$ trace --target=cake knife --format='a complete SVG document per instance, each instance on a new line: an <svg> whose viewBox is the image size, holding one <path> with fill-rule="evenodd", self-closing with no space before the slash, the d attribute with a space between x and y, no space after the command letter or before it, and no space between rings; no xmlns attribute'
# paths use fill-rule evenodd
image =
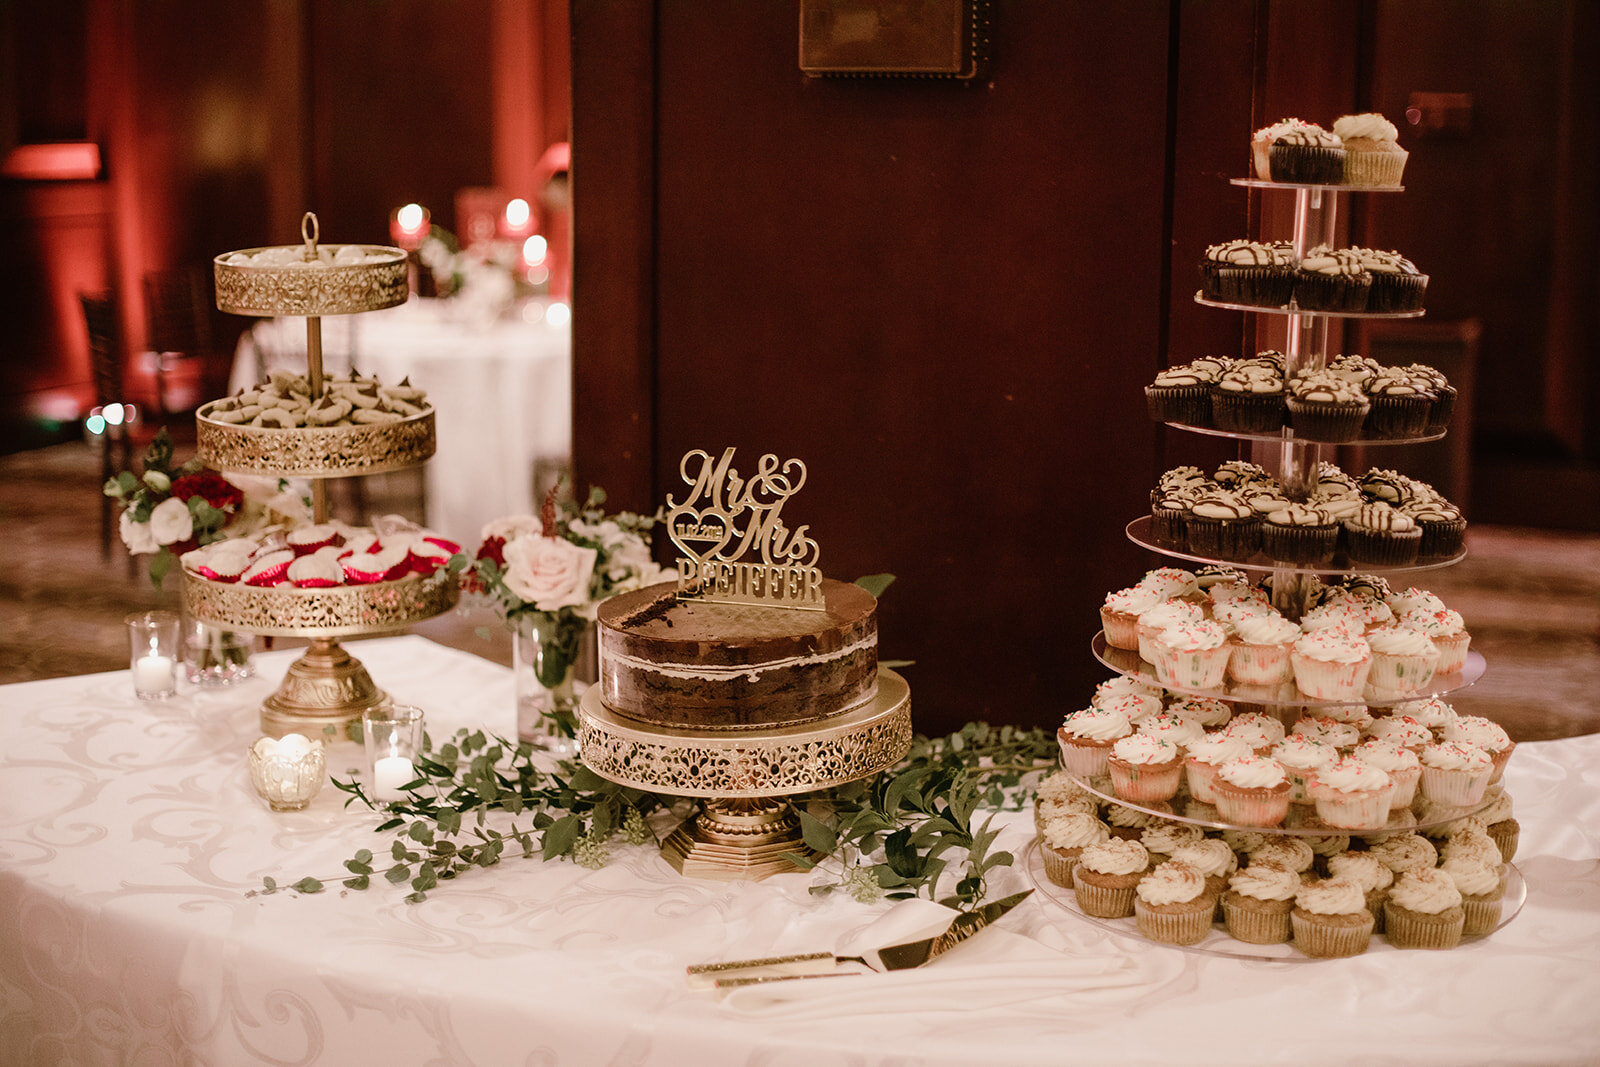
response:
<svg viewBox="0 0 1600 1067"><path fill-rule="evenodd" d="M929 933L877 949L864 950L860 955L837 955L831 951L692 965L685 969L691 988L723 990L776 981L861 974L858 970L840 969L853 962L880 973L919 967L935 959L996 921L1034 892L1030 889L955 915L953 920L945 922L942 917Z"/></svg>

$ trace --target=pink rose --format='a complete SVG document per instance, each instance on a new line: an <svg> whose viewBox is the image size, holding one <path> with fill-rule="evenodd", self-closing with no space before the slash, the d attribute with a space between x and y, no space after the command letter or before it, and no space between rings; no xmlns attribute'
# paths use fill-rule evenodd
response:
<svg viewBox="0 0 1600 1067"><path fill-rule="evenodd" d="M505 568L503 579L508 589L540 611L554 611L564 607L584 605L589 599L591 583L597 552L591 548L582 548L564 539L534 535L527 535L511 539L504 548Z"/></svg>

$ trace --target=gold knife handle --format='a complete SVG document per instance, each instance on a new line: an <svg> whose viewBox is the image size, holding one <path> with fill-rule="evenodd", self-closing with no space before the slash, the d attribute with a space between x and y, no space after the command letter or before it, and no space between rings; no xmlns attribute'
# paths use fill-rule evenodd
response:
<svg viewBox="0 0 1600 1067"><path fill-rule="evenodd" d="M854 975L860 973L853 971L832 971L823 973L771 975L750 977L723 978L715 981L714 986L718 991L740 988L755 985L784 981Z"/></svg>
<svg viewBox="0 0 1600 1067"><path fill-rule="evenodd" d="M711 989L719 978L743 972L772 970L778 972L774 977L796 977L831 973L837 964L834 955L828 952L820 952L690 965L685 969L690 988Z"/></svg>

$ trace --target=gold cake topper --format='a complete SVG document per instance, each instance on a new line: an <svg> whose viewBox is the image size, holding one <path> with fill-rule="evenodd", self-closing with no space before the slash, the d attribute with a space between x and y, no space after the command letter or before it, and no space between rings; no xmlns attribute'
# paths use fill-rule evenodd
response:
<svg viewBox="0 0 1600 1067"><path fill-rule="evenodd" d="M691 491L681 505L669 495L666 500L668 533L683 554L677 561L677 589L679 598L808 610L825 610L818 543L806 536L806 524L790 530L781 519L781 508L806 482L806 467L798 458L780 462L773 453L762 456L753 475L743 479L732 465L735 449L729 446L718 459L701 450L691 450L680 460L680 475ZM741 559L752 548L759 554L759 562Z"/></svg>

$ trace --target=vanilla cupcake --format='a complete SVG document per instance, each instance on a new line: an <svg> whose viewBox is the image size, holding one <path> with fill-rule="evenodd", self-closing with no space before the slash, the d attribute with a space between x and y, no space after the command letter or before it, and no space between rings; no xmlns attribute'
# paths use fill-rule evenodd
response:
<svg viewBox="0 0 1600 1067"><path fill-rule="evenodd" d="M1233 851L1224 841L1214 838L1202 838L1189 844L1181 845L1171 853L1171 860L1185 862L1197 870L1206 878L1207 894L1218 900L1228 887L1228 878L1238 867L1237 859ZM1220 909L1216 917L1221 918Z"/></svg>
<svg viewBox="0 0 1600 1067"><path fill-rule="evenodd" d="M1216 806L1226 821L1249 826L1275 826L1281 824L1288 810L1291 789L1287 773L1283 766L1269 758L1251 755L1230 760L1219 768L1212 784L1217 799Z"/></svg>
<svg viewBox="0 0 1600 1067"><path fill-rule="evenodd" d="M1416 753L1393 741L1372 738L1356 746L1351 753L1352 758L1381 770L1387 774L1394 788L1389 802L1392 808L1406 808L1412 804L1421 775L1421 765Z"/></svg>
<svg viewBox="0 0 1600 1067"><path fill-rule="evenodd" d="M1190 795L1201 802L1215 805L1217 801L1214 782L1218 769L1229 760L1254 753L1247 740L1214 730L1186 746L1186 780Z"/></svg>
<svg viewBox="0 0 1600 1067"><path fill-rule="evenodd" d="M1202 941L1210 931L1216 901L1206 890L1206 879L1197 869L1179 860L1170 860L1155 867L1141 878L1136 887L1134 904L1137 929L1148 939L1166 944L1189 945Z"/></svg>
<svg viewBox="0 0 1600 1067"><path fill-rule="evenodd" d="M1164 599L1153 592L1136 585L1107 594L1100 608L1102 626L1107 642L1111 647L1133 651L1139 648L1136 630L1138 616Z"/></svg>
<svg viewBox="0 0 1600 1067"><path fill-rule="evenodd" d="M1184 846L1193 844L1203 839L1203 831L1198 827L1190 824L1167 821L1156 821L1142 831L1140 840L1148 852L1152 863L1160 863L1170 859L1175 852Z"/></svg>
<svg viewBox="0 0 1600 1067"><path fill-rule="evenodd" d="M1148 571L1137 584L1142 588L1154 593L1161 599L1194 597L1198 595L1198 580L1194 573L1186 569L1175 567L1163 567Z"/></svg>
<svg viewBox="0 0 1600 1067"><path fill-rule="evenodd" d="M1047 875L1054 884L1069 888L1073 888L1072 873L1084 848L1110 839L1107 826L1092 815L1073 813L1049 820L1045 826L1041 852Z"/></svg>
<svg viewBox="0 0 1600 1067"><path fill-rule="evenodd" d="M1371 667L1371 653L1364 638L1346 633L1336 627L1309 632L1296 641L1291 657L1296 684L1303 693L1314 699L1360 703L1364 686Z"/></svg>
<svg viewBox="0 0 1600 1067"><path fill-rule="evenodd" d="M1290 656L1299 634L1299 628L1279 614L1248 614L1233 621L1234 634L1229 640L1231 651L1227 666L1227 675L1243 685L1276 686L1292 680L1293 672Z"/></svg>
<svg viewBox="0 0 1600 1067"><path fill-rule="evenodd" d="M1503 728L1489 719L1479 716L1457 716L1443 724L1440 735L1444 741L1476 745L1490 754L1494 768L1490 781L1491 786L1499 781L1515 745Z"/></svg>
<svg viewBox="0 0 1600 1067"><path fill-rule="evenodd" d="M1107 707L1116 700L1124 696L1135 695L1153 698L1158 701L1163 699L1165 691L1159 687L1132 676L1120 675L1097 684L1091 703L1095 707Z"/></svg>
<svg viewBox="0 0 1600 1067"><path fill-rule="evenodd" d="M1110 830L1111 836L1127 840L1140 841L1144 830L1163 821L1156 815L1114 803L1108 805L1104 818Z"/></svg>
<svg viewBox="0 0 1600 1067"><path fill-rule="evenodd" d="M1321 769L1332 764L1339 758L1337 750L1332 746L1304 735L1297 734L1286 738L1275 746L1270 755L1284 767L1289 777L1291 787L1290 804L1312 805L1313 802L1307 789L1307 780Z"/></svg>
<svg viewBox="0 0 1600 1067"><path fill-rule="evenodd" d="M1305 613L1299 623L1301 630L1307 633L1325 629L1335 629L1345 633L1357 636L1363 635L1367 629L1366 614L1361 605L1353 596L1330 598Z"/></svg>
<svg viewBox="0 0 1600 1067"><path fill-rule="evenodd" d="M1168 685L1182 688L1208 690L1221 688L1231 652L1224 627L1214 622L1203 621L1195 623L1178 623L1163 629L1155 640L1160 659L1155 661L1158 678Z"/></svg>
<svg viewBox="0 0 1600 1067"><path fill-rule="evenodd" d="M1316 858L1315 852L1303 838L1296 836L1268 836L1254 847L1245 850L1249 867L1264 863L1279 865L1301 877L1310 871Z"/></svg>
<svg viewBox="0 0 1600 1067"><path fill-rule="evenodd" d="M1225 726L1231 719L1233 712L1228 704L1214 698L1190 696L1173 701L1166 709L1169 713L1198 723L1203 729L1210 730Z"/></svg>
<svg viewBox="0 0 1600 1067"><path fill-rule="evenodd" d="M1137 693L1128 693L1118 697L1105 699L1091 706L1123 715L1132 723L1136 724L1162 711L1164 703L1160 697Z"/></svg>
<svg viewBox="0 0 1600 1067"><path fill-rule="evenodd" d="M1369 840L1368 853L1382 863L1393 873L1398 875L1410 870L1433 868L1437 862L1437 850L1427 839L1413 832L1386 835L1382 840Z"/></svg>
<svg viewBox="0 0 1600 1067"><path fill-rule="evenodd" d="M1135 890L1149 866L1149 854L1140 842L1113 837L1105 841L1086 846L1079 855L1072 874L1076 900L1081 910L1088 915L1100 918L1124 918L1133 915Z"/></svg>
<svg viewBox="0 0 1600 1067"><path fill-rule="evenodd" d="M1372 701L1382 703L1414 695L1426 687L1433 677L1441 655L1432 640L1420 630L1404 625L1391 625L1369 631L1365 636L1372 654L1372 666L1367 682Z"/></svg>
<svg viewBox="0 0 1600 1067"><path fill-rule="evenodd" d="M1183 623L1196 623L1204 621L1204 612L1200 605L1190 600L1178 598L1169 598L1154 605L1139 615L1136 621L1135 631L1139 654L1142 659L1154 664L1159 660L1156 639L1160 632L1168 626Z"/></svg>
<svg viewBox="0 0 1600 1067"><path fill-rule="evenodd" d="M1368 947L1375 923L1366 906L1364 892L1356 883L1342 879L1328 879L1303 884L1297 892L1291 916L1294 943L1304 954L1317 958L1333 958L1359 955Z"/></svg>
<svg viewBox="0 0 1600 1067"><path fill-rule="evenodd" d="M1183 769L1183 751L1173 740L1144 733L1136 733L1116 739L1107 760L1113 788L1117 796L1132 803L1147 804L1153 802L1169 800L1178 792Z"/></svg>
<svg viewBox="0 0 1600 1067"><path fill-rule="evenodd" d="M1273 716L1258 712L1244 712L1234 716L1225 728L1227 734L1246 742L1256 755L1267 755L1274 746L1285 738L1286 731L1282 723Z"/></svg>
<svg viewBox="0 0 1600 1067"><path fill-rule="evenodd" d="M1376 718L1365 728L1367 736L1374 739L1389 741L1419 753L1426 746L1434 741L1434 732L1417 719L1408 714L1392 714Z"/></svg>
<svg viewBox="0 0 1600 1067"><path fill-rule="evenodd" d="M1081 778L1092 778L1106 774L1110 750L1115 741L1132 733L1133 729L1127 717L1119 713L1103 709L1090 707L1069 715L1057 732L1063 767Z"/></svg>
<svg viewBox="0 0 1600 1067"><path fill-rule="evenodd" d="M1307 790L1314 802L1318 817L1329 826L1345 829L1359 830L1383 827L1387 821L1393 788L1387 773L1376 767L1351 758L1344 758L1318 770L1308 779Z"/></svg>
<svg viewBox="0 0 1600 1067"><path fill-rule="evenodd" d="M1493 759L1487 751L1474 745L1454 742L1440 742L1425 746L1420 753L1422 772L1420 787L1423 795L1430 800L1457 807L1468 807L1479 803L1493 774Z"/></svg>
<svg viewBox="0 0 1600 1067"><path fill-rule="evenodd" d="M1229 934L1237 940L1252 944L1279 944L1289 941L1292 931L1290 914L1302 883L1298 875L1279 865L1259 862L1230 874L1227 889L1221 899L1224 923Z"/></svg>
<svg viewBox="0 0 1600 1067"><path fill-rule="evenodd" d="M1336 749L1351 748L1359 742L1361 734L1360 728L1354 724L1324 715L1314 716L1303 716L1294 723L1290 731L1291 736L1298 735L1326 744Z"/></svg>
<svg viewBox="0 0 1600 1067"><path fill-rule="evenodd" d="M1421 631L1432 640L1441 655L1435 669L1437 675L1448 675L1456 673L1464 667L1470 642L1470 634L1466 629L1461 615L1449 608L1429 613L1415 610L1402 618L1405 624Z"/></svg>
<svg viewBox="0 0 1600 1067"><path fill-rule="evenodd" d="M1419 868L1402 873L1391 888L1385 904L1385 937L1396 948L1444 949L1455 948L1463 933L1465 917L1461 894L1450 874L1436 868Z"/></svg>

